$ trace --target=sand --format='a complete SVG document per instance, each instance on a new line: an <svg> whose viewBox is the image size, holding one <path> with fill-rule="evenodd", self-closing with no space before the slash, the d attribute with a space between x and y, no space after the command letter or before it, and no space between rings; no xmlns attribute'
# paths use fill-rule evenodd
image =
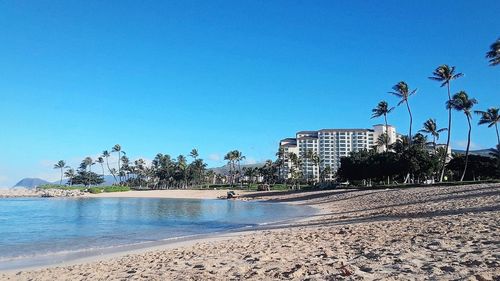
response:
<svg viewBox="0 0 500 281"><path fill-rule="evenodd" d="M222 196L223 197L227 196L227 190L210 190L154 190L136 191L120 192L116 192L93 194L87 194L86 196L90 197L103 198L114 198L118 197L125 198L163 198L204 199L216 199ZM237 194L246 194L248 195L253 194L256 192L236 191Z"/></svg>
<svg viewBox="0 0 500 281"><path fill-rule="evenodd" d="M312 217L287 225L270 226L267 230L236 234L232 236L184 244L172 248L148 250L143 252L99 259L89 262L42 269L0 274L1 280L273 280L277 279L286 280L500 280L500 184L482 184L480 185L361 191L355 190L342 190L290 193L280 192L266 192L247 194L246 198L315 206L322 212ZM195 196L209 196L203 192Z"/></svg>

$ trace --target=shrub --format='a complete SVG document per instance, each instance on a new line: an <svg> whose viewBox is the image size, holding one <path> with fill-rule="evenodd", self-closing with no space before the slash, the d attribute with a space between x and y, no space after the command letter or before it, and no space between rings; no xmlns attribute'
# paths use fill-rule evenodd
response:
<svg viewBox="0 0 500 281"><path fill-rule="evenodd" d="M88 189L89 192L93 194L97 194L102 192L102 189L97 187L92 187Z"/></svg>

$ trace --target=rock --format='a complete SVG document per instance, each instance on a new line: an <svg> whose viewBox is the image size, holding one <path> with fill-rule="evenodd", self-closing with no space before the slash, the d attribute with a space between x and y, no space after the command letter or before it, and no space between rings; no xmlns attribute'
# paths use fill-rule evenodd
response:
<svg viewBox="0 0 500 281"><path fill-rule="evenodd" d="M365 265L362 266L359 268L361 271L369 273L373 271L373 269L367 266L363 266Z"/></svg>

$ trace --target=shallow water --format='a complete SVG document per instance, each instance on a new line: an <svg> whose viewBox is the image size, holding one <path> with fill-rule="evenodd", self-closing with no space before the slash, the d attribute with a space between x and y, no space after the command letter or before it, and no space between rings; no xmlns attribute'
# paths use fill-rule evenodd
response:
<svg viewBox="0 0 500 281"><path fill-rule="evenodd" d="M50 199L40 198L10 198L0 200L0 269L30 265L42 257L45 262L58 258L62 261L70 258L71 254L96 251L102 249L145 244L149 242L212 233L221 232L304 216L314 212L311 208L291 205L227 200L126 198L54 198Z"/></svg>

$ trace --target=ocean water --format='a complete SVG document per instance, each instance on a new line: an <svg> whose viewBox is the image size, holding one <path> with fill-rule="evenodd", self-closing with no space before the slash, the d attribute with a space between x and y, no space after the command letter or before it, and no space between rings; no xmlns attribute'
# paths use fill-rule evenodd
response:
<svg viewBox="0 0 500 281"><path fill-rule="evenodd" d="M223 232L306 216L314 212L313 208L283 204L226 200L167 199L135 198L9 198L0 200L0 270L62 262L77 258L112 252L133 247L142 247L154 243L170 241L214 233Z"/></svg>

